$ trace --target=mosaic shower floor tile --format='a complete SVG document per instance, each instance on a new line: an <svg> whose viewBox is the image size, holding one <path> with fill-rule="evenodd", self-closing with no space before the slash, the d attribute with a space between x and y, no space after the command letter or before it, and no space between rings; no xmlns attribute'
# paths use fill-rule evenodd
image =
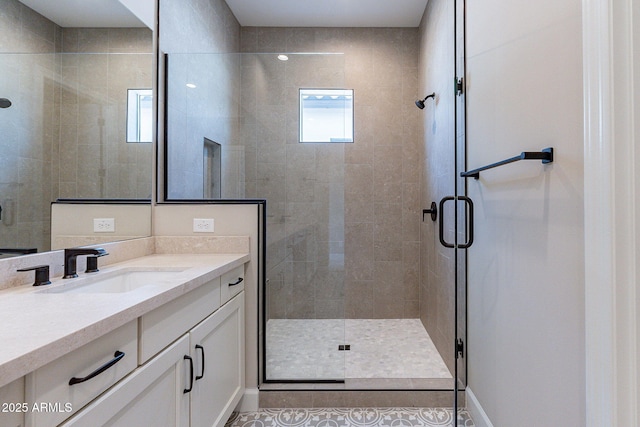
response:
<svg viewBox="0 0 640 427"><path fill-rule="evenodd" d="M272 319L267 322L267 350L266 354L267 378L282 380L286 379L399 378L452 378L435 346L419 319ZM339 345L350 345L350 351L339 351Z"/></svg>
<svg viewBox="0 0 640 427"><path fill-rule="evenodd" d="M234 414L227 423L225 427L406 427L421 426L425 427L448 426L454 426L454 417L451 409L435 408L323 408L319 409L262 409L256 412ZM461 411L457 420L457 426L470 427L474 425L472 420L466 411Z"/></svg>

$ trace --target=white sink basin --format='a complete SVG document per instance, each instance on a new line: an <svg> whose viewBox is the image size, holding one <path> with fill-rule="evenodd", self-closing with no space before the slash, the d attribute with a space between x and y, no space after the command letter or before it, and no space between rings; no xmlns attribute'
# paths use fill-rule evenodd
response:
<svg viewBox="0 0 640 427"><path fill-rule="evenodd" d="M81 281L72 283L68 286L62 285L63 286L43 290L43 292L50 293L126 293L147 286L163 284L175 278L182 270L176 271L134 271L126 270L118 272L108 273L103 277L88 277Z"/></svg>

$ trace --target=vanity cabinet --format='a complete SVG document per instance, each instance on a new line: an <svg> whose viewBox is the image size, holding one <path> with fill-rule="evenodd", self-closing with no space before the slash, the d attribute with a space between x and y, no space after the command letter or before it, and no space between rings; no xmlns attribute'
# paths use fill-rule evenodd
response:
<svg viewBox="0 0 640 427"><path fill-rule="evenodd" d="M241 293L224 305L220 309L190 331L191 356L194 362L194 382L193 389L190 394L191 402L191 418L192 426L206 427L223 426L243 395L245 382L244 361L244 293Z"/></svg>
<svg viewBox="0 0 640 427"><path fill-rule="evenodd" d="M21 394L30 405L36 402L58 403L62 411L27 412L24 420L27 427L38 427L59 425L68 427L99 426L222 427L243 396L245 380L244 264L129 322L125 325L38 369L25 377L23 389L10 384L12 394ZM86 380L70 386L69 380L73 377ZM19 427L22 419L15 417Z"/></svg>

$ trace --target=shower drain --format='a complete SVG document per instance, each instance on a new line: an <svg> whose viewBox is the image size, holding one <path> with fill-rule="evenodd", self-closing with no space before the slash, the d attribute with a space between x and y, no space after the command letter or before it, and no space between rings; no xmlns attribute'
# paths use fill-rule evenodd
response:
<svg viewBox="0 0 640 427"><path fill-rule="evenodd" d="M350 345L339 345L338 348L339 351L349 351L350 349Z"/></svg>

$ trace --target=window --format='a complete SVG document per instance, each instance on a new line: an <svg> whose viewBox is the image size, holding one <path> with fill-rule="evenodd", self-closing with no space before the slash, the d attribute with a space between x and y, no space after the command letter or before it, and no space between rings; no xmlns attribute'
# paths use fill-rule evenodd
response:
<svg viewBox="0 0 640 427"><path fill-rule="evenodd" d="M300 115L300 142L353 142L353 90L347 89L300 89L299 93Z"/></svg>
<svg viewBox="0 0 640 427"><path fill-rule="evenodd" d="M153 112L152 101L153 97L151 89L128 89L127 104L127 142L137 143L146 142L152 142L153 122Z"/></svg>

